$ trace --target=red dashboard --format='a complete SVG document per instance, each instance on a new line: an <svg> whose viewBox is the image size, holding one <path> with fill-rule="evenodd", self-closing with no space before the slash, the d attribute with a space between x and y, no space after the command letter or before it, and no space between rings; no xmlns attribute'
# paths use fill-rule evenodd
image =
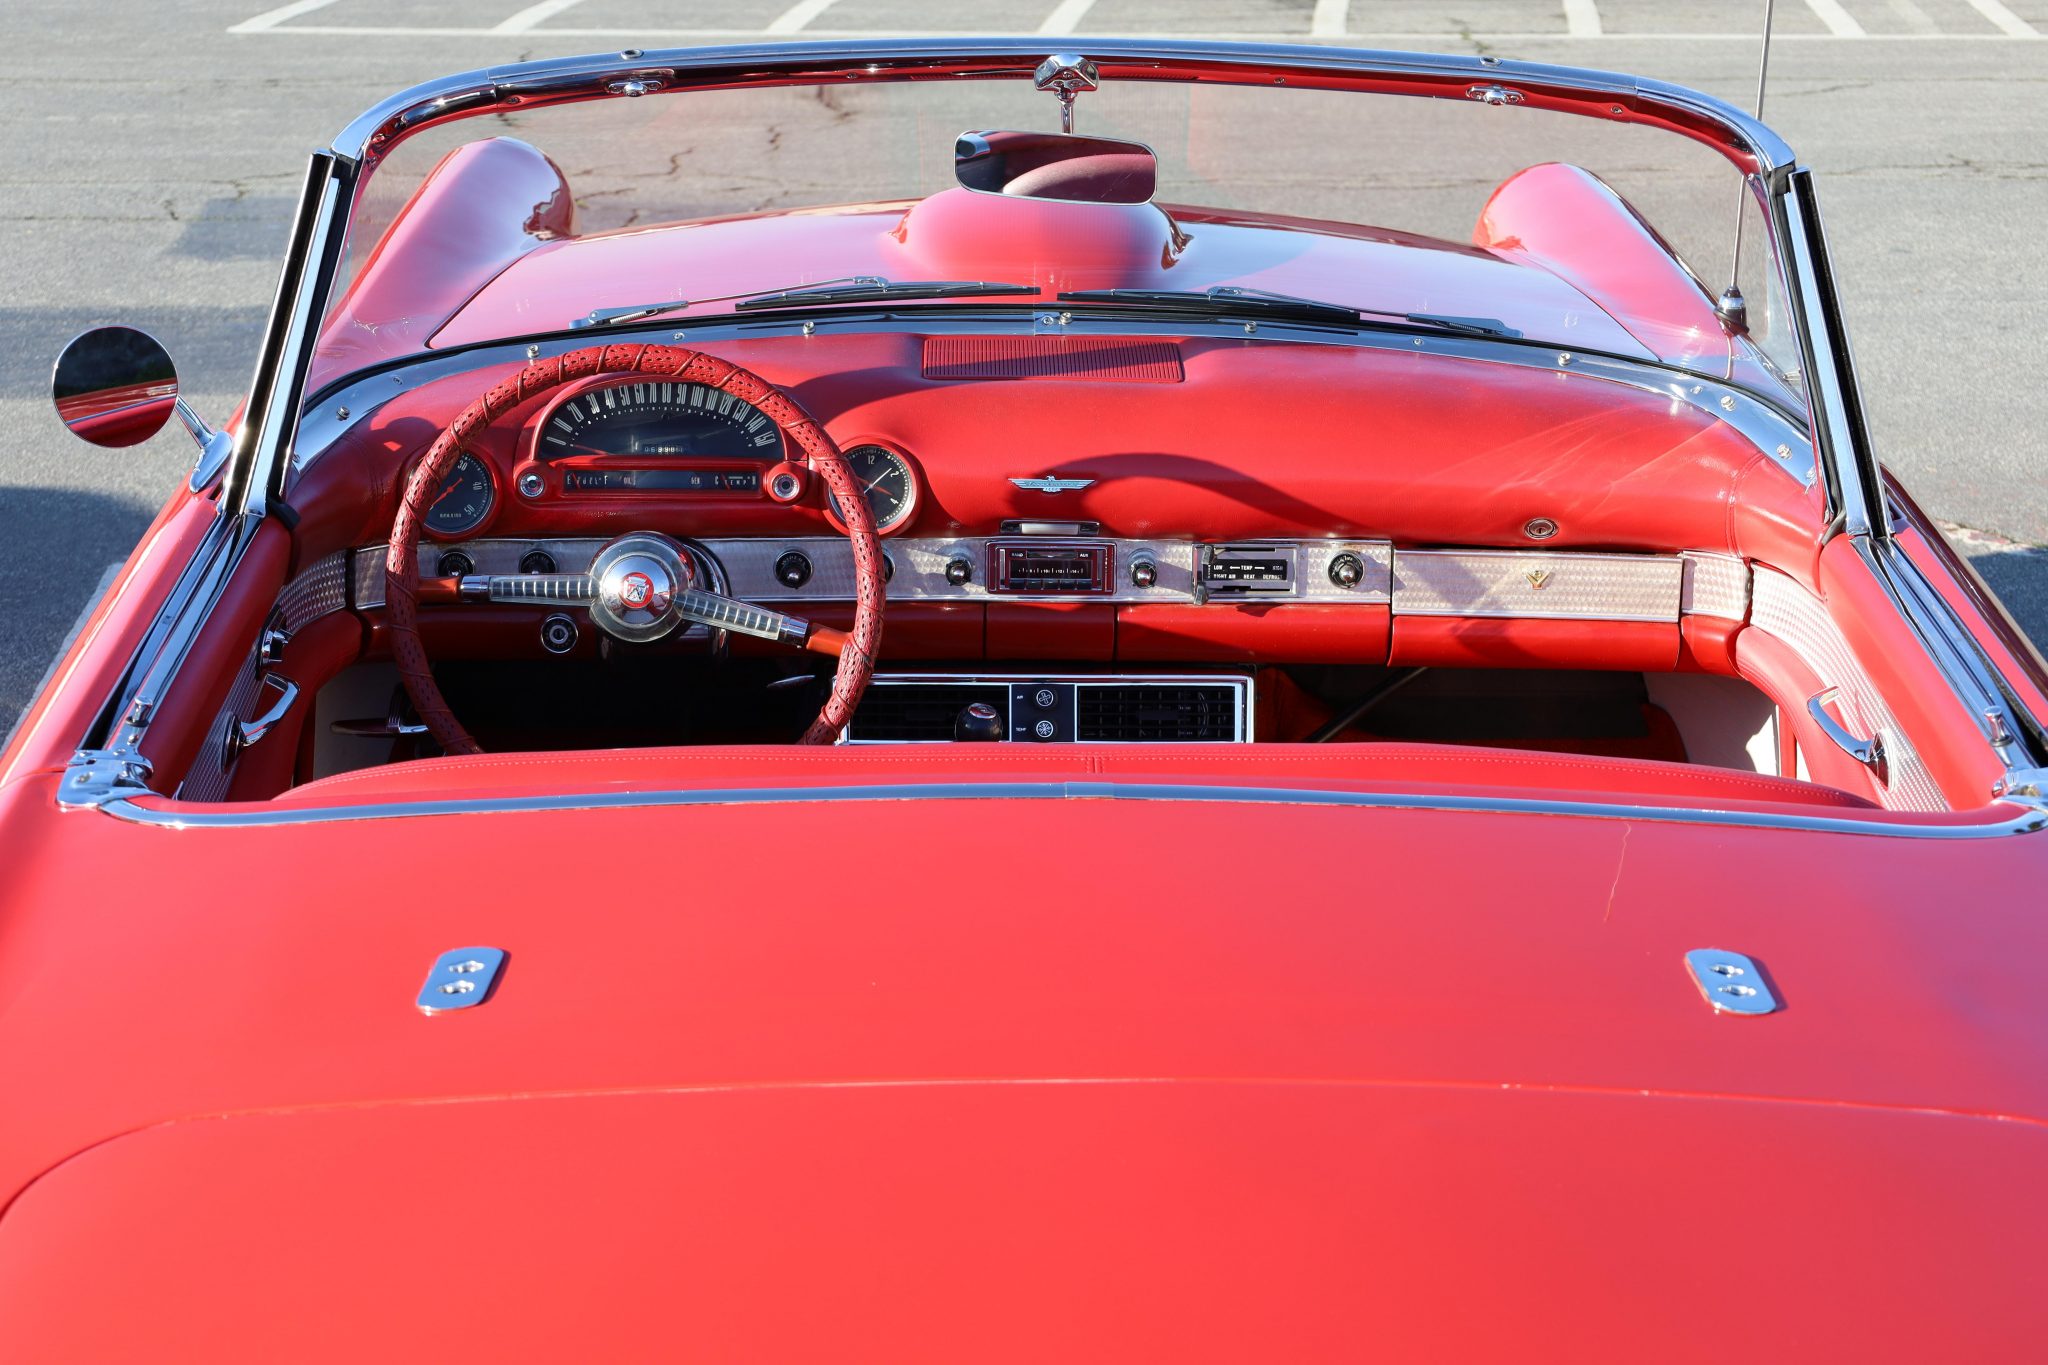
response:
<svg viewBox="0 0 2048 1365"><path fill-rule="evenodd" d="M1113 348L1058 337L988 338L1022 361L1007 368L960 366L957 337L872 333L747 339L710 348L781 386L826 425L846 451L876 450L892 467L902 511L884 529L919 536L996 535L1010 521L1092 522L1106 535L1203 539L1374 537L1401 544L1530 547L1549 549L1716 550L1798 567L1811 560L1820 499L1727 422L1658 390L1574 371L1533 347L1525 364L1430 352L1282 341L1191 338ZM835 534L823 489L743 412L709 412L679 383L665 396L613 376L513 411L471 442L476 476L489 481L488 507L445 537L600 537L644 528L694 538ZM395 394L314 455L289 495L306 516L298 531L299 562L383 538L403 475L445 422L484 388L517 369L508 363L450 376ZM634 409L690 416L682 431L634 425Z"/></svg>

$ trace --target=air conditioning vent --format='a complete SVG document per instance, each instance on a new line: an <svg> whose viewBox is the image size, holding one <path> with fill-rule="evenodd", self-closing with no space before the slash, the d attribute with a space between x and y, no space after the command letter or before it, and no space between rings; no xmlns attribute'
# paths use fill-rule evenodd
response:
<svg viewBox="0 0 2048 1365"><path fill-rule="evenodd" d="M1003 682L874 685L867 690L848 728L847 740L858 743L952 741L959 712L976 701L986 702L1007 719L1011 689Z"/></svg>
<svg viewBox="0 0 2048 1365"><path fill-rule="evenodd" d="M1077 689L1076 738L1082 742L1153 743L1164 742L1232 742L1241 738L1240 687L1233 685L1170 685L1143 683L1084 685Z"/></svg>

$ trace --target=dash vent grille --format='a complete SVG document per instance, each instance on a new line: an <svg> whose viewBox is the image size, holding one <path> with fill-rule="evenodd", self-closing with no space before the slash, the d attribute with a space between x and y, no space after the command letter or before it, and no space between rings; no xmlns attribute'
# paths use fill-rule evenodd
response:
<svg viewBox="0 0 2048 1365"><path fill-rule="evenodd" d="M958 713L975 701L986 702L1007 718L1009 707L1009 687L1004 684L951 684L872 686L864 695L848 730L848 739L858 742L905 742L952 741Z"/></svg>
<svg viewBox="0 0 2048 1365"><path fill-rule="evenodd" d="M1083 686L1077 690L1076 738L1083 742L1230 742L1238 738L1238 688L1215 685L1165 685L1137 683Z"/></svg>
<svg viewBox="0 0 2048 1365"><path fill-rule="evenodd" d="M1185 375L1178 346L1165 342L1063 337L929 337L924 342L923 375L938 380L1062 379L1130 383L1181 383Z"/></svg>

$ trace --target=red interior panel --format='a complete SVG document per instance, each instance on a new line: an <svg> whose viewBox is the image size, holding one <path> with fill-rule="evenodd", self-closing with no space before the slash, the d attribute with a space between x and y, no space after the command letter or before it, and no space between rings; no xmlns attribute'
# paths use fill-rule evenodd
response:
<svg viewBox="0 0 2048 1365"><path fill-rule="evenodd" d="M1678 659L1679 630L1675 623L1408 616L1397 616L1393 622L1390 663L1403 666L1422 665L1464 667L1554 667L1644 671L1672 671Z"/></svg>

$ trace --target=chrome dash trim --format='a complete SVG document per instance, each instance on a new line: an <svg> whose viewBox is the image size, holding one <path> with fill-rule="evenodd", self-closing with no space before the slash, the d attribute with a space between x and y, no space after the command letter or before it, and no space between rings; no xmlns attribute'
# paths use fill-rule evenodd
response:
<svg viewBox="0 0 2048 1365"><path fill-rule="evenodd" d="M1914 823L1877 813L1865 818L1829 815L1429 793L1378 793L1296 788L1104 781L1100 782L912 783L583 793L294 807L243 805L216 811L148 804L129 796L116 796L96 808L119 820L170 831L279 827L484 814L548 813L583 810L903 801L1091 800L1291 806L1586 818L1948 841L2010 837L2048 829L2048 805L2009 800L2001 804L2012 813L1980 824Z"/></svg>
<svg viewBox="0 0 2048 1365"><path fill-rule="evenodd" d="M1677 557L1596 553L1483 550L1396 550L1393 559L1392 611L1395 616L1576 619L1676 623L1681 613L1684 564Z"/></svg>
<svg viewBox="0 0 2048 1365"><path fill-rule="evenodd" d="M1687 616L1709 616L1738 622L1747 620L1751 598L1751 573L1748 563L1739 556L1715 553L1687 551L1680 555L1684 568L1680 613Z"/></svg>

